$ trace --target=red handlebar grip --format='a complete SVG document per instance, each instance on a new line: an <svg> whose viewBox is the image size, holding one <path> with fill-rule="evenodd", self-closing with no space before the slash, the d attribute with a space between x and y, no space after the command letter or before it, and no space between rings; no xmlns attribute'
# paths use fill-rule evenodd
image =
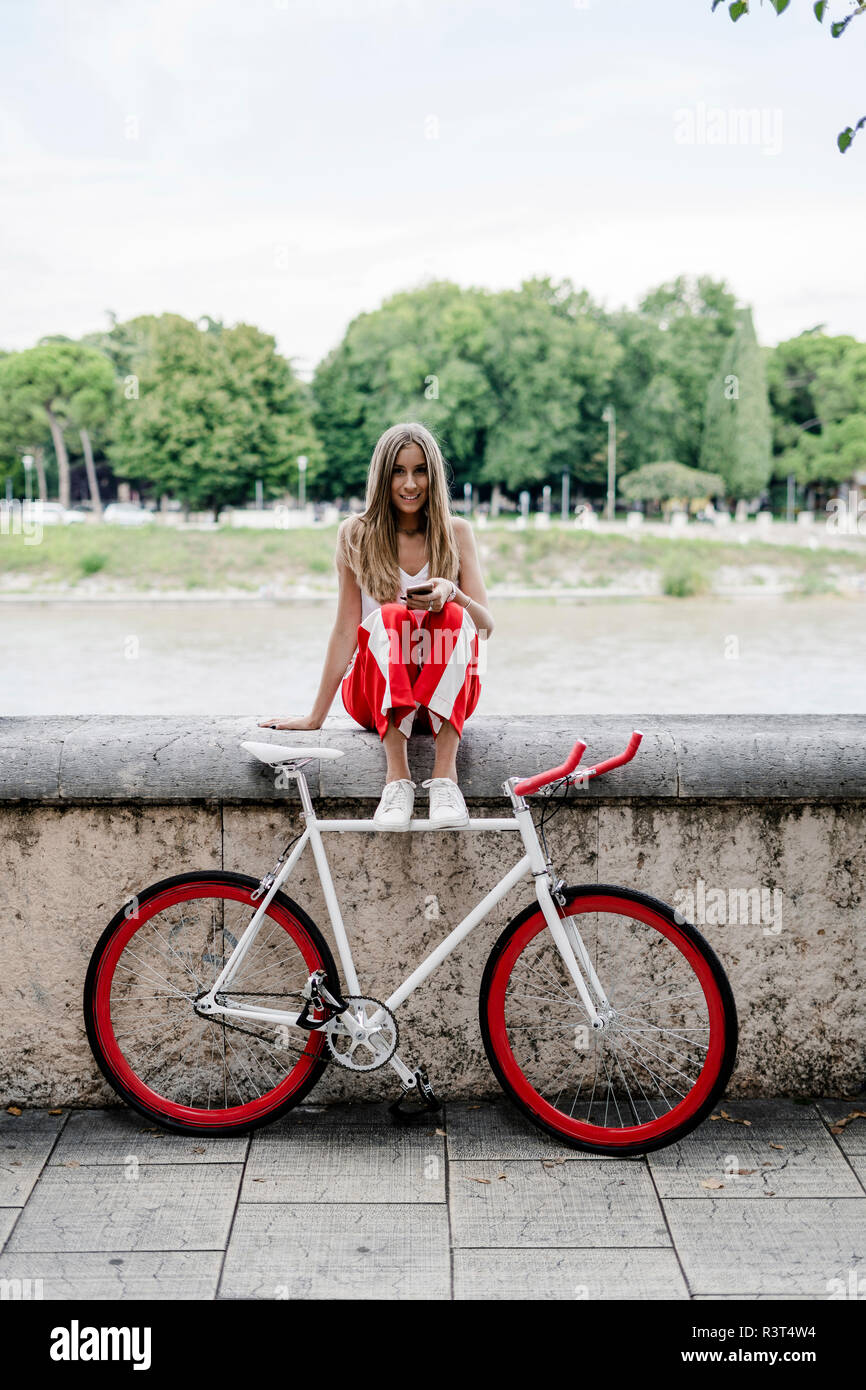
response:
<svg viewBox="0 0 866 1390"><path fill-rule="evenodd" d="M559 767L516 782L513 789L516 795L527 795L537 791L541 787L558 779L569 775L575 770L586 749L585 743L578 739L565 763ZM634 730L625 751L585 770L578 778L588 780L629 762L635 756L643 737L642 731Z"/></svg>
<svg viewBox="0 0 866 1390"><path fill-rule="evenodd" d="M586 744L579 738L574 745L567 759L560 767L534 775L533 777L522 779L514 785L514 792L518 795L530 794L547 784L573 772L586 750Z"/></svg>
<svg viewBox="0 0 866 1390"><path fill-rule="evenodd" d="M605 773L615 768L623 765L634 757L640 745L643 735L641 731L634 731L624 752L614 756L586 770L582 775L588 779Z"/></svg>

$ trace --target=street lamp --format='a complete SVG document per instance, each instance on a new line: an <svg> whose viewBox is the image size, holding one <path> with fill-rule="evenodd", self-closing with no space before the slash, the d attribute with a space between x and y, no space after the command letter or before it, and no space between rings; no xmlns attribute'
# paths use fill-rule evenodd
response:
<svg viewBox="0 0 866 1390"><path fill-rule="evenodd" d="M613 521L615 512L616 453L615 422L615 408L611 405L607 405L603 411L602 418L608 425L608 470L606 515L608 521Z"/></svg>
<svg viewBox="0 0 866 1390"><path fill-rule="evenodd" d="M305 477L308 461L307 456L299 456L297 461L299 470L299 506L302 510L305 505Z"/></svg>

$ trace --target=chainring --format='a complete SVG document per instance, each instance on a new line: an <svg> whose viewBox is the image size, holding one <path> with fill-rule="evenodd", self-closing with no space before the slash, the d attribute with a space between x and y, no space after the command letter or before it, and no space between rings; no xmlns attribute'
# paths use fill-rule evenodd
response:
<svg viewBox="0 0 866 1390"><path fill-rule="evenodd" d="M328 1047L334 1060L347 1069L358 1071L373 1071L386 1064L396 1052L399 1035L397 1022L393 1014L381 1001L365 996L344 996L354 1018L366 1029L366 1020L380 1010L385 1014L370 1032L380 1045L380 1051L375 1050L366 1036L363 1040L355 1039L345 1030L338 1017L331 1018L324 1027ZM363 1060L357 1060L359 1051Z"/></svg>

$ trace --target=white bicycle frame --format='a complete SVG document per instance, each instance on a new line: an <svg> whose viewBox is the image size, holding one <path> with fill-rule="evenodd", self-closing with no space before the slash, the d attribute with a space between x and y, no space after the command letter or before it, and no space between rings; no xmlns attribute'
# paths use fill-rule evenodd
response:
<svg viewBox="0 0 866 1390"><path fill-rule="evenodd" d="M265 919L267 908L291 873L307 843L311 845L336 942L347 993L359 997L362 993L322 838L323 831L388 834L435 830L437 834L493 831L520 832L525 852L519 862L500 880L383 1003L392 1013L424 982L506 894L527 875L533 876L537 898L549 929L594 1029L604 1029L606 1019L593 1001L592 992L605 1013L610 1006L573 919L560 917L553 899L551 877L526 800L512 789L517 777L510 778L502 785L514 808L513 818L471 818L461 827L440 827L425 819L412 820L407 832L388 830L371 819L318 819L302 768L310 758L280 765L275 770L297 779L305 831L278 873L273 877L254 914L210 990L197 1001L197 1007L211 1016L220 1015L263 1021L278 1025L296 1025L301 1014L216 1001L217 994L225 995ZM395 1054L389 1062L406 1084L413 1084L413 1075ZM338 1016L349 1034L355 1035L356 1026L349 1010ZM581 965L587 974L592 994L581 971Z"/></svg>

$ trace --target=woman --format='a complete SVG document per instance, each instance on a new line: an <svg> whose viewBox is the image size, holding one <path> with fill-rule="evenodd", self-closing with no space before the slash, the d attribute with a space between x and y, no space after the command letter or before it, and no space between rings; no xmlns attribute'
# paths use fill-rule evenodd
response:
<svg viewBox="0 0 866 1390"><path fill-rule="evenodd" d="M421 784L430 790L429 818L437 825L464 825L469 815L457 782L456 755L464 723L479 701L478 640L489 638L494 629L472 529L467 520L451 516L444 460L433 435L421 424L396 424L384 433L375 446L367 479L365 511L340 523L336 557L340 598L319 688L310 715L296 718L269 718L260 727L303 730L321 728L340 685L345 709L361 726L379 732L387 758L386 783L373 819L391 829L407 829L413 814L415 784L408 767L407 742L412 728L433 732L436 741L433 776Z"/></svg>

